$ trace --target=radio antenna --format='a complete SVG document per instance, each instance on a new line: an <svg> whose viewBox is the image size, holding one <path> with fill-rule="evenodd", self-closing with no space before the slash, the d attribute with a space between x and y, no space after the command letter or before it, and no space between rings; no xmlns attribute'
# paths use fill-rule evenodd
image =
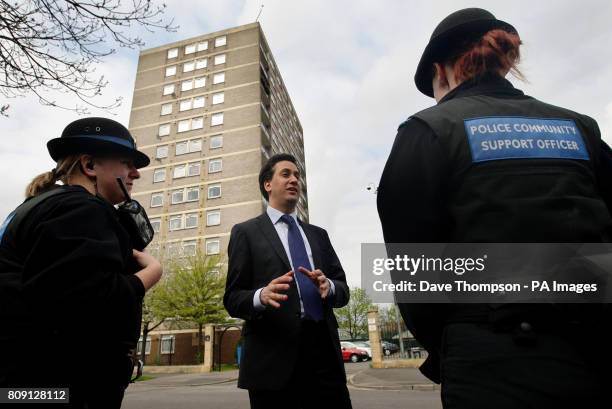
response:
<svg viewBox="0 0 612 409"><path fill-rule="evenodd" d="M260 9L256 19L256 21L257 23L259 19L263 10L264 6L263 2L262 5L261 4Z"/></svg>

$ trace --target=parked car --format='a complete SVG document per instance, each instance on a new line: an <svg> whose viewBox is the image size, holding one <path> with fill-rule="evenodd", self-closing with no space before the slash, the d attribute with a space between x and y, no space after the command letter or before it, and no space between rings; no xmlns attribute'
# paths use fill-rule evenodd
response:
<svg viewBox="0 0 612 409"><path fill-rule="evenodd" d="M386 341L382 341L383 354L386 356L396 353L400 350L399 346L393 343Z"/></svg>
<svg viewBox="0 0 612 409"><path fill-rule="evenodd" d="M351 343L357 348L362 349L366 351L370 360L372 359L372 352L369 341L352 341Z"/></svg>
<svg viewBox="0 0 612 409"><path fill-rule="evenodd" d="M368 359L368 355L366 351L357 348L341 345L342 356L344 361L347 362L349 361L354 363L361 361L365 361ZM342 344L345 342L341 343Z"/></svg>

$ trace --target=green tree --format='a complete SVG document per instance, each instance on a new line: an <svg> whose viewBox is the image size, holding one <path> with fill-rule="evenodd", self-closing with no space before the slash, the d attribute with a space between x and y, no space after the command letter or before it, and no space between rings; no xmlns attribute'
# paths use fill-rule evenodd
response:
<svg viewBox="0 0 612 409"><path fill-rule="evenodd" d="M142 345L140 358L144 364L146 356L146 345L148 334L156 328L160 326L165 320L165 318L160 318L155 315L155 311L151 306L157 294L157 287L154 287L146 293L143 302L141 326L142 330Z"/></svg>
<svg viewBox="0 0 612 409"><path fill-rule="evenodd" d="M159 318L171 318L195 323L198 327L198 356L203 358L203 328L204 324L224 323L228 317L222 302L225 284L225 275L220 272L221 258L218 256L204 256L199 253L194 256L179 261L171 262L171 266L163 282L158 285L155 295L151 300L151 307L155 316Z"/></svg>
<svg viewBox="0 0 612 409"><path fill-rule="evenodd" d="M387 326L396 325L399 314L399 310L395 304L389 304L385 305L380 303L379 308L379 318L381 326ZM401 321L401 316L400 319Z"/></svg>
<svg viewBox="0 0 612 409"><path fill-rule="evenodd" d="M367 313L373 305L371 300L363 289L354 286L351 290L349 303L346 306L336 310L335 313L338 320L339 327L347 332L352 340L360 336L366 337L368 332L367 325Z"/></svg>

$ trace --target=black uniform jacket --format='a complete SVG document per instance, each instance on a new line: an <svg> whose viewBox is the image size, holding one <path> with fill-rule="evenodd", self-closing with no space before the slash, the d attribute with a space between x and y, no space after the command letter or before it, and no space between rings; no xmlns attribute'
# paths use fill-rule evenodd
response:
<svg viewBox="0 0 612 409"><path fill-rule="evenodd" d="M301 320L301 311L298 291L294 279L287 293L288 298L279 309L269 307L259 312L255 310L253 303L254 294L260 288L267 286L269 282L291 270L291 265L277 232L268 215L265 213L257 217L236 225L232 229L228 250L229 262L224 304L230 316L245 319L242 335L244 336L243 353L239 376L239 387L256 390L277 390L284 387L292 375L298 355L298 338ZM324 300L324 317L337 353L338 373L344 377L344 370L337 329L338 325L332 308L341 308L349 302L349 291L343 269L325 230L316 226L300 222L312 250L314 268L319 269L335 284L335 294Z"/></svg>
<svg viewBox="0 0 612 409"><path fill-rule="evenodd" d="M8 228L0 244L0 386L39 378L44 382L64 382L67 377L81 376L88 362L95 360L96 372L105 372L105 365L111 363L113 357L125 356L127 349L135 347L139 337L141 306L144 290L142 282L132 274L135 269L129 236L118 221L114 207L104 200L91 194L79 186L61 186L65 192L49 197L30 211L17 230ZM115 368L109 368L110 376L125 376L125 372L116 374Z"/></svg>
<svg viewBox="0 0 612 409"><path fill-rule="evenodd" d="M450 92L435 106L414 115L400 126L378 188L378 209L386 243L473 242L600 242L609 240L611 223L610 210L612 202L612 157L609 147L602 142L596 122L589 117L541 102L525 95L500 76L488 76L465 82ZM572 120L581 132L590 160L546 159L512 159L478 162L473 160L463 120L492 116L522 118L558 118ZM430 358L421 369L432 379L439 380L437 357L442 331L451 309L458 306L423 304L400 304L400 310L413 334L430 353Z"/></svg>

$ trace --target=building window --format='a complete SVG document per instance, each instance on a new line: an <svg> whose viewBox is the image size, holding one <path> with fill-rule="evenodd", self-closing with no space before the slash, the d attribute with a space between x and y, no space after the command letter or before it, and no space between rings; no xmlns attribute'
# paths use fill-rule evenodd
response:
<svg viewBox="0 0 612 409"><path fill-rule="evenodd" d="M170 130L171 126L170 124L163 124L159 126L158 132L158 136L166 136L170 134Z"/></svg>
<svg viewBox="0 0 612 409"><path fill-rule="evenodd" d="M214 73L213 80L213 84L217 84L224 83L225 81L225 73L223 72L215 74Z"/></svg>
<svg viewBox="0 0 612 409"><path fill-rule="evenodd" d="M205 246L206 250L206 254L210 255L219 254L220 252L220 241L217 237L216 239L207 239L206 242Z"/></svg>
<svg viewBox="0 0 612 409"><path fill-rule="evenodd" d="M171 216L169 220L169 230L172 231L179 230L183 228L183 219L182 215L178 215L176 216Z"/></svg>
<svg viewBox="0 0 612 409"><path fill-rule="evenodd" d="M156 169L154 170L153 179L153 183L156 183L165 181L166 173L166 169L164 168L160 168L162 169Z"/></svg>
<svg viewBox="0 0 612 409"><path fill-rule="evenodd" d="M166 145L162 145L164 146L158 146L156 150L156 157L157 159L166 158L168 155L168 146Z"/></svg>
<svg viewBox="0 0 612 409"><path fill-rule="evenodd" d="M187 120L182 120L178 122L177 132L182 132L189 131L190 129L190 125L191 121L189 119Z"/></svg>
<svg viewBox="0 0 612 409"><path fill-rule="evenodd" d="M202 150L202 140L200 139L194 139L189 141L189 152L198 152Z"/></svg>
<svg viewBox="0 0 612 409"><path fill-rule="evenodd" d="M165 74L166 77L175 75L176 73L176 66L169 66L171 67L166 67Z"/></svg>
<svg viewBox="0 0 612 409"><path fill-rule="evenodd" d="M211 126L213 126L222 125L224 122L224 114L222 113L216 113L211 116Z"/></svg>
<svg viewBox="0 0 612 409"><path fill-rule="evenodd" d="M208 41L202 41L197 44L197 51L204 51L208 49Z"/></svg>
<svg viewBox="0 0 612 409"><path fill-rule="evenodd" d="M151 350L151 337L147 337L145 345L145 355L149 355ZM140 337L137 347L137 354L139 357L142 353L142 349L143 341L142 337Z"/></svg>
<svg viewBox="0 0 612 409"><path fill-rule="evenodd" d="M221 135L214 135L216 136L211 136L210 141L210 149L212 149L221 148L223 145L223 136Z"/></svg>
<svg viewBox="0 0 612 409"><path fill-rule="evenodd" d="M186 165L178 165L174 167L173 177L174 179L179 178L185 177L186 173Z"/></svg>
<svg viewBox="0 0 612 409"><path fill-rule="evenodd" d="M215 47L225 46L227 42L227 40L226 36L220 36L215 39Z"/></svg>
<svg viewBox="0 0 612 409"><path fill-rule="evenodd" d="M183 241L182 248L184 257L185 256L195 256L196 252L197 246L196 240L185 240L187 241Z"/></svg>
<svg viewBox="0 0 612 409"><path fill-rule="evenodd" d="M198 224L198 214L196 213L187 213L185 219L185 227L186 229L191 228L196 228Z"/></svg>
<svg viewBox="0 0 612 409"><path fill-rule="evenodd" d="M183 72L190 72L194 70L195 64L193 61L191 61L183 64Z"/></svg>
<svg viewBox="0 0 612 409"><path fill-rule="evenodd" d="M179 255L180 249L180 243L178 242L171 242L166 245L166 252L167 256L173 258Z"/></svg>
<svg viewBox="0 0 612 409"><path fill-rule="evenodd" d="M186 80L188 81L183 81L181 84L181 91L188 91L192 89L193 87L193 81L191 80Z"/></svg>
<svg viewBox="0 0 612 409"><path fill-rule="evenodd" d="M163 354L173 354L175 351L175 339L174 335L165 335L161 337L160 349L160 353Z"/></svg>
<svg viewBox="0 0 612 409"><path fill-rule="evenodd" d="M200 88L205 86L206 84L206 77L198 77L200 78L195 78L194 83L195 84L194 87L196 88Z"/></svg>
<svg viewBox="0 0 612 409"><path fill-rule="evenodd" d="M221 185L219 184L215 185L209 185L208 188L208 194L207 198L210 199L217 198L221 197Z"/></svg>
<svg viewBox="0 0 612 409"><path fill-rule="evenodd" d="M182 189L178 190L176 190L171 193L171 203L174 204L182 203L184 200L184 190Z"/></svg>
<svg viewBox="0 0 612 409"><path fill-rule="evenodd" d="M211 159L209 162L208 173L214 173L222 171L222 159Z"/></svg>
<svg viewBox="0 0 612 409"><path fill-rule="evenodd" d="M174 93L175 87L175 85L173 84L168 84L170 85L165 85L163 88L163 95L169 95L173 93Z"/></svg>
<svg viewBox="0 0 612 409"><path fill-rule="evenodd" d="M172 113L172 103L168 103L170 104L163 104L161 107L161 111L160 115L167 115Z"/></svg>
<svg viewBox="0 0 612 409"><path fill-rule="evenodd" d="M169 49L167 53L167 58L170 59L176 58L178 55L178 48L171 48L173 49Z"/></svg>
<svg viewBox="0 0 612 409"><path fill-rule="evenodd" d="M205 58L200 59L196 60L195 65L195 69L203 69L207 67L207 59Z"/></svg>
<svg viewBox="0 0 612 409"><path fill-rule="evenodd" d="M160 231L161 223L161 219L159 218L153 218L149 220L151 221L150 222L154 232L158 233Z"/></svg>
<svg viewBox="0 0 612 409"><path fill-rule="evenodd" d="M196 52L196 44L185 45L185 55L191 54L195 52Z"/></svg>
<svg viewBox="0 0 612 409"><path fill-rule="evenodd" d="M193 118L192 121L191 125L192 129L199 129L203 128L204 120L204 118L202 117L196 117L198 118Z"/></svg>
<svg viewBox="0 0 612 409"><path fill-rule="evenodd" d="M207 214L207 226L213 226L220 225L220 220L221 214L220 210L215 210L213 211L208 211Z"/></svg>
<svg viewBox="0 0 612 409"><path fill-rule="evenodd" d="M193 176L200 175L200 171L201 163L199 162L188 163L188 176Z"/></svg>
<svg viewBox="0 0 612 409"><path fill-rule="evenodd" d="M199 200L199 187L194 187L190 188L187 188L187 199L186 199L188 202L195 201Z"/></svg>
<svg viewBox="0 0 612 409"><path fill-rule="evenodd" d="M219 93L213 94L212 100L212 104L214 105L217 104L224 103L224 93L223 92Z"/></svg>
<svg viewBox="0 0 612 409"><path fill-rule="evenodd" d="M151 207L159 207L163 205L163 192L158 192L160 193L153 193L151 196Z"/></svg>
<svg viewBox="0 0 612 409"><path fill-rule="evenodd" d="M205 97L203 96L199 96L201 97L195 97L193 100L193 108L195 109L204 107L205 103Z"/></svg>
<svg viewBox="0 0 612 409"><path fill-rule="evenodd" d="M218 54L220 55L216 55L214 59L214 64L216 65L225 64L226 62L226 54Z"/></svg>
<svg viewBox="0 0 612 409"><path fill-rule="evenodd" d="M180 101L179 107L179 111L181 111L190 110L192 107L192 100L190 99L186 99L188 100L184 100Z"/></svg>
<svg viewBox="0 0 612 409"><path fill-rule="evenodd" d="M175 150L175 155L182 155L188 153L188 142L184 141L186 142L182 142L176 143Z"/></svg>

